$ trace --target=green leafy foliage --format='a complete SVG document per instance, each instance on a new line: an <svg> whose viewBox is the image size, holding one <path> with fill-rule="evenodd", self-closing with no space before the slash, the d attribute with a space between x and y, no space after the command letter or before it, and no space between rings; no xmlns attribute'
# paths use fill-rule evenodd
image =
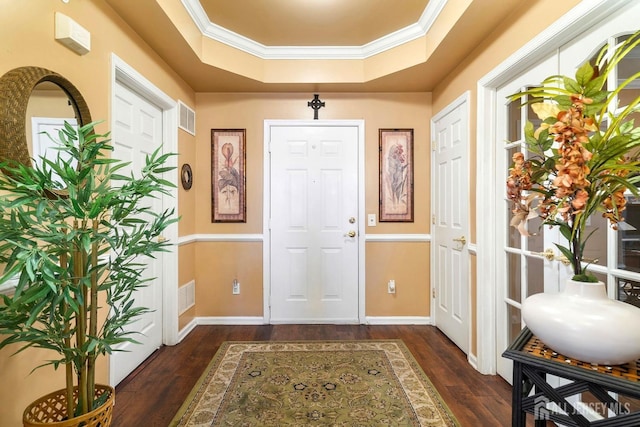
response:
<svg viewBox="0 0 640 427"><path fill-rule="evenodd" d="M0 277L0 285L18 274L19 278L14 295L3 295L0 305L0 348L18 343L18 352L34 347L52 350L59 357L44 362L41 366L67 367L67 392L76 385L80 391L77 408L68 407L68 413L82 414L92 410L95 381L95 358L113 351L115 346L124 342L135 342L135 338L125 327L149 309L135 306L134 293L152 279L143 279L144 264L139 260L167 250L170 242L158 238L168 226L177 221L173 211L154 212L149 203L150 199L168 193L173 184L162 178L162 174L172 169L165 165L171 154L163 154L160 149L147 156L143 169L127 175L121 173L129 164L106 156L113 150L107 135L94 133L95 122L76 128L66 123L54 140L59 153L53 158L42 158L39 166L29 167L18 164L2 163L0 177L0 265L4 265L4 271Z"/></svg>

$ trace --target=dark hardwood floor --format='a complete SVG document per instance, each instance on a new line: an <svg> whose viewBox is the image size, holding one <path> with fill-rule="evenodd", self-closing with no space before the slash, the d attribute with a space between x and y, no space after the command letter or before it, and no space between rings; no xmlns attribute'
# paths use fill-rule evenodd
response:
<svg viewBox="0 0 640 427"><path fill-rule="evenodd" d="M178 345L171 347L162 347L120 384L116 387L116 401L114 412L113 427L130 427L167 426L216 352L220 344L225 341L305 340L396 339L403 340L463 427L480 427L509 426L511 422L511 386L499 376L486 376L479 373L469 365L464 354L439 330L431 326L378 326L356 325L263 325L259 326L198 326Z"/></svg>

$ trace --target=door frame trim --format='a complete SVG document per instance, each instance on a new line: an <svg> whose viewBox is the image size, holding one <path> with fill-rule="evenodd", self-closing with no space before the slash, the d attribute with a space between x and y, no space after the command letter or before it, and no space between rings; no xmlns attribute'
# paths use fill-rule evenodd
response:
<svg viewBox="0 0 640 427"><path fill-rule="evenodd" d="M496 95L498 88L577 36L602 20L602 16L607 16L612 13L618 13L631 3L624 0L584 0L562 16L477 82L476 161L477 190L476 205L476 214L481 211L486 218L496 218L496 221L489 221L482 227L477 227L477 283L476 287L477 303L476 308L477 330L477 370L484 374L495 374L498 356L496 347L497 319L497 302L496 284L500 283L498 272L498 260L503 254L504 245L500 244L498 236L503 236L498 227L505 227L506 211L497 207L504 199L504 183L496 178L496 144L501 143L495 139L496 133L497 102Z"/></svg>
<svg viewBox="0 0 640 427"><path fill-rule="evenodd" d="M271 320L270 298L271 294L271 261L270 244L271 240L270 221L271 188L270 145L271 127L356 127L358 131L358 250L358 320L361 325L365 322L365 216L365 193L364 189L365 175L365 120L279 120L265 119L264 124L264 133L263 155L264 163L263 194L263 316L264 324L270 324Z"/></svg>
<svg viewBox="0 0 640 427"><path fill-rule="evenodd" d="M163 134L165 151L171 153L177 153L178 141L178 118L177 109L178 103L123 60L116 55L111 53L111 92L110 127L113 128L115 117L113 110L115 103L115 90L116 84L121 84L127 87L152 104L162 110L163 122ZM178 223L173 223L167 227L164 234L167 239L176 243L166 249L169 250L158 255L162 261L162 307L163 311L162 328L162 343L168 345L178 344ZM175 169L165 173L163 178L177 185L173 188L168 188L169 195L162 195L164 209L174 209L175 215L179 217L178 206L178 189L177 156L170 156L165 164Z"/></svg>

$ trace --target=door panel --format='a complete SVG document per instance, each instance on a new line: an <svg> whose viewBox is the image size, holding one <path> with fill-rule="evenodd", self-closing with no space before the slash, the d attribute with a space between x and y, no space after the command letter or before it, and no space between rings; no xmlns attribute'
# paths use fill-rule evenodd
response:
<svg viewBox="0 0 640 427"><path fill-rule="evenodd" d="M327 322L358 322L358 317L358 196L358 131L357 127L287 126L271 126L271 207L271 321L312 323ZM352 237L349 231L357 231Z"/></svg>
<svg viewBox="0 0 640 427"><path fill-rule="evenodd" d="M458 104L441 116L436 116L433 123L435 148L434 155L434 162L436 173L434 177L435 205L435 265L437 269L433 286L435 293L435 324L467 354L469 350L469 299L468 254L466 244L468 237L468 202L469 198L468 181L468 107L465 101Z"/></svg>
<svg viewBox="0 0 640 427"><path fill-rule="evenodd" d="M145 164L145 156L150 155L162 142L162 111L122 85L117 84L115 88L116 92L115 119L112 133L113 157L132 163L120 173L138 175ZM162 271L160 258L146 258L141 260L146 266L142 279L156 278L146 286L138 290L135 296L135 306L150 308L152 311L140 317L125 329L136 333L131 336L141 344L125 343L118 346L111 357L111 384L116 385L137 367L162 344ZM148 199L155 212L163 211L162 200L158 198Z"/></svg>
<svg viewBox="0 0 640 427"><path fill-rule="evenodd" d="M524 237L514 228L509 225L512 207L504 196L501 211L505 213L504 232L506 249L502 254L499 262L505 279L497 281L502 285L496 287L497 303L496 336L497 372L509 382L512 382L512 362L500 356L522 329L521 308L521 301L534 291L540 292L552 283L557 284L558 267L556 262L547 262L541 253L548 247L550 234L555 237L557 233L545 227L539 228L539 220L535 219L529 222L528 227L533 236ZM539 64L498 90L497 95L498 104L497 135L496 140L510 142L499 146L501 151L498 164L499 170L503 171L497 180L501 194L506 194L505 182L514 152L526 152L523 142L522 128L526 120L535 121L531 108L520 108L518 102L509 102L507 97L523 89L537 85L545 78L557 70L557 62L556 55L551 55Z"/></svg>

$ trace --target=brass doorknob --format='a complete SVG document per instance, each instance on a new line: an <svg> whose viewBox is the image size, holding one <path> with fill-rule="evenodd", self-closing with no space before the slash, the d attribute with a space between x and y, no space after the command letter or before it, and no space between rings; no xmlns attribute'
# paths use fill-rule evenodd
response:
<svg viewBox="0 0 640 427"><path fill-rule="evenodd" d="M549 261L553 261L555 260L560 261L563 265L567 266L571 264L568 258L563 255L556 255L555 251L551 248L548 248L543 252L534 253L534 254L542 256ZM597 259L593 260L583 259L584 261L596 263L599 261Z"/></svg>
<svg viewBox="0 0 640 427"><path fill-rule="evenodd" d="M467 244L466 243L466 239L464 235L459 238L454 238L453 241L461 243L463 245Z"/></svg>
<svg viewBox="0 0 640 427"><path fill-rule="evenodd" d="M356 231L352 230L350 231L345 235L352 238L356 236Z"/></svg>

